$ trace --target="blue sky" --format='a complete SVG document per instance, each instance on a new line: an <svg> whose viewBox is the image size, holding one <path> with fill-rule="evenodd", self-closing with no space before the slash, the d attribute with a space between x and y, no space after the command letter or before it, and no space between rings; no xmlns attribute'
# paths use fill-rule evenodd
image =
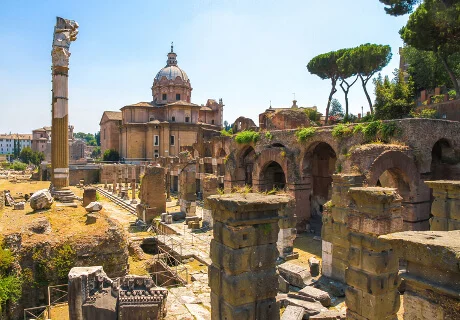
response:
<svg viewBox="0 0 460 320"><path fill-rule="evenodd" d="M56 16L75 20L80 24L78 40L71 45L69 88L70 123L74 125L76 131L95 132L99 130L99 122L104 110L118 110L124 105L142 101L151 101L151 87L155 74L165 65L171 40L178 55L178 65L187 72L193 86L192 103L203 104L209 98L224 98L224 119L233 122L240 114L251 118L258 124L258 114L264 111L271 102L274 107L291 106L294 92L300 106L316 106L324 112L331 83L309 73L305 67L310 59L320 53L369 42L391 45L394 59L382 72L389 75L399 64L398 47L403 46L398 31L406 22L408 16L396 18L386 15L379 0L319 0L198 0L90 1L2 0L0 4L0 133L18 132L27 133L36 128L50 124L51 82L51 41ZM351 90L350 98L351 112L356 114L369 106L358 82ZM343 103L343 94L340 89L334 97ZM373 85L368 83L369 92L373 92Z"/></svg>

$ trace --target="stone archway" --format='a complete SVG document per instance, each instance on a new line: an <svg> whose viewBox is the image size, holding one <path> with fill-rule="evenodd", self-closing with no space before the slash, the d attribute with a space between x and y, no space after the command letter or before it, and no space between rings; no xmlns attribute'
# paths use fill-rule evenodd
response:
<svg viewBox="0 0 460 320"><path fill-rule="evenodd" d="M443 138L437 141L433 146L431 153L432 158L431 163L430 171L432 180L440 180L445 179L452 180L456 180L460 178L460 165L459 167L460 160L455 151L452 147L451 143L447 139Z"/></svg>
<svg viewBox="0 0 460 320"><path fill-rule="evenodd" d="M230 171L229 173L232 177L232 187L248 185L248 186L252 187L253 183L252 176L253 178L253 172L254 164L256 160L256 154L254 148L251 146L246 146L242 149L236 153L236 157L233 168L227 167Z"/></svg>
<svg viewBox="0 0 460 320"><path fill-rule="evenodd" d="M310 212L311 216L321 216L323 205L332 198L332 175L334 175L337 158L335 151L327 142L317 142L310 147L304 156L302 166L303 175L309 177L311 181L310 198Z"/></svg>
<svg viewBox="0 0 460 320"><path fill-rule="evenodd" d="M279 163L275 161L269 161L261 170L259 176L259 191L268 191L276 189L277 190L284 190L286 186L287 181L286 180L286 176L283 169Z"/></svg>
<svg viewBox="0 0 460 320"><path fill-rule="evenodd" d="M428 230L431 205L430 196L430 191L420 178L420 174L412 158L400 151L385 151L374 160L367 175L367 186L379 186L396 188L403 199L403 212L404 226L405 230Z"/></svg>

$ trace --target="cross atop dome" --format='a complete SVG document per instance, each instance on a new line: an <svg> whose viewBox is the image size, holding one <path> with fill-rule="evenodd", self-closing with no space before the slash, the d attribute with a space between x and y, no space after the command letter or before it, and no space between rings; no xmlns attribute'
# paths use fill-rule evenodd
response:
<svg viewBox="0 0 460 320"><path fill-rule="evenodd" d="M176 66L177 64L177 55L173 50L173 42L171 42L171 50L168 54L167 66Z"/></svg>

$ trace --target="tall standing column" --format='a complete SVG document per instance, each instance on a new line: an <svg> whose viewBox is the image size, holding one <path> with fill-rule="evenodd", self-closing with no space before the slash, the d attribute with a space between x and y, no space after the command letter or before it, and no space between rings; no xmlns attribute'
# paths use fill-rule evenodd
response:
<svg viewBox="0 0 460 320"><path fill-rule="evenodd" d="M68 76L70 51L69 50L71 42L76 40L78 24L74 21L57 17L56 25L54 29L54 34L52 50L52 136L51 147L52 183L55 189L58 190L69 186L69 158L68 135Z"/></svg>

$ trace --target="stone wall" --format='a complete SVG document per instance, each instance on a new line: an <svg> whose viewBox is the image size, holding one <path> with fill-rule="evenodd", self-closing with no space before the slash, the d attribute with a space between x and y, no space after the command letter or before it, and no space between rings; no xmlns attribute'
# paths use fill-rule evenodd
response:
<svg viewBox="0 0 460 320"><path fill-rule="evenodd" d="M183 170L179 176L179 200L181 211L186 213L187 217L196 216L196 190L197 189L196 182L196 172L193 170Z"/></svg>
<svg viewBox="0 0 460 320"><path fill-rule="evenodd" d="M403 302L404 314L404 319L430 319L434 320L455 319L460 319L460 243L460 230L446 232L440 231L410 232L395 233L379 237L380 240L390 245L400 258L408 262L406 269L401 275L405 282L405 289Z"/></svg>
<svg viewBox="0 0 460 320"><path fill-rule="evenodd" d="M430 220L430 231L445 231L460 230L460 181L447 181L443 180L441 181L426 181L425 183L431 188L434 199L431 208L432 217Z"/></svg>
<svg viewBox="0 0 460 320"><path fill-rule="evenodd" d="M204 202L203 207L203 226L208 226L212 228L213 226L212 212L210 204L208 197L217 194L218 184L218 180L217 176L213 175L205 175L205 176L202 182L203 192L203 198Z"/></svg>
<svg viewBox="0 0 460 320"><path fill-rule="evenodd" d="M350 188L362 186L364 178L360 175L354 175L338 174L333 176L333 184L332 199L330 203L326 205L323 212L322 239L322 273L326 276L344 282L345 280L345 270L348 265L348 256L350 243L348 239L349 235L349 230L347 226L348 222L348 216L351 212L349 207L351 200L349 193Z"/></svg>
<svg viewBox="0 0 460 320"><path fill-rule="evenodd" d="M97 167L92 166L88 167L76 167L70 166L69 175L69 184L72 186L78 185L80 181L80 180L84 180L85 185L86 184L95 184L100 182L100 169Z"/></svg>
<svg viewBox="0 0 460 320"><path fill-rule="evenodd" d="M280 196L270 196L251 193L247 194L231 194L209 197L214 221L214 238L211 242L210 255L213 264L209 268L209 285L211 289L211 320L225 319L230 320L235 319L279 319L280 315L276 297L278 286L278 277L275 265L278 255L276 244L279 229L278 222L279 216L277 212L289 202L288 198Z"/></svg>

